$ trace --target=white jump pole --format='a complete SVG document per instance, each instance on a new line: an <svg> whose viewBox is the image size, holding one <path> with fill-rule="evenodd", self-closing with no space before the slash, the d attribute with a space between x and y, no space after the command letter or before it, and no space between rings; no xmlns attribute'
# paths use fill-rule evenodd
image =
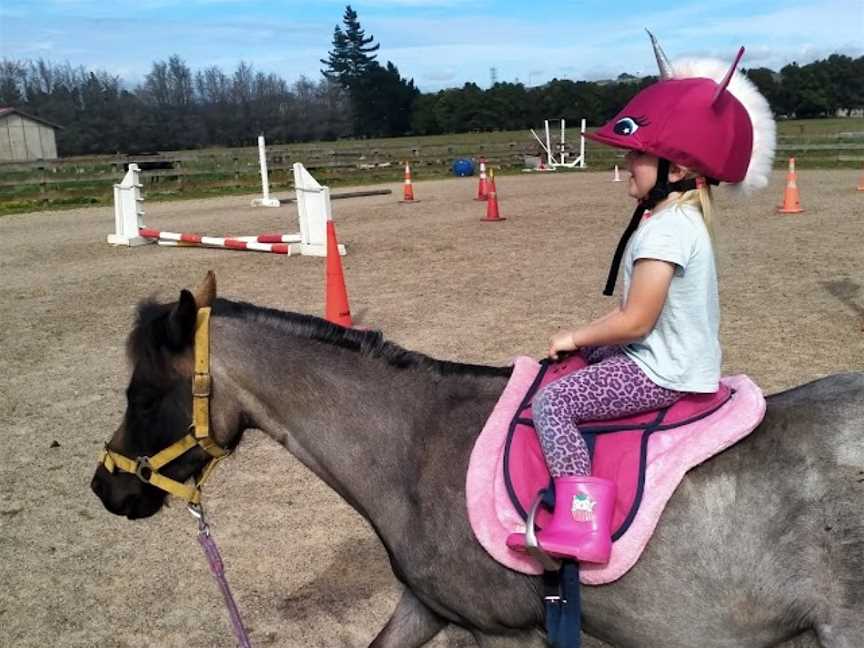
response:
<svg viewBox="0 0 864 648"><path fill-rule="evenodd" d="M561 164L566 163L566 121L563 117L560 121L561 129L560 142L561 140L560 148Z"/></svg>
<svg viewBox="0 0 864 648"><path fill-rule="evenodd" d="M107 242L113 245L136 246L154 242L139 236L139 229L144 227L143 218L145 212L142 206L143 199L139 174L140 170L137 164L131 163L121 182L113 185L115 228L115 233L107 235Z"/></svg>
<svg viewBox="0 0 864 648"><path fill-rule="evenodd" d="M262 183L262 189L263 197L252 200L252 206L279 207L281 202L278 199L270 197L269 182L269 178L266 155L265 139L263 134L258 136L258 147L260 172Z"/></svg>
<svg viewBox="0 0 864 648"><path fill-rule="evenodd" d="M586 119L582 118L581 123L580 148L580 168L586 168L585 157L585 141L586 123Z"/></svg>

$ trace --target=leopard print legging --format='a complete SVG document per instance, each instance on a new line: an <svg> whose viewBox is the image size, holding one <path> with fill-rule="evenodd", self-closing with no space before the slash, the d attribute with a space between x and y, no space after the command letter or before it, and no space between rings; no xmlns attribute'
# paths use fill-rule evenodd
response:
<svg viewBox="0 0 864 648"><path fill-rule="evenodd" d="M591 474L591 460L587 445L576 427L583 421L613 419L671 405L684 394L659 386L652 382L636 363L625 354L619 346L588 347L579 351L590 365L551 383L539 390L533 400L533 419L551 477L586 475Z"/></svg>

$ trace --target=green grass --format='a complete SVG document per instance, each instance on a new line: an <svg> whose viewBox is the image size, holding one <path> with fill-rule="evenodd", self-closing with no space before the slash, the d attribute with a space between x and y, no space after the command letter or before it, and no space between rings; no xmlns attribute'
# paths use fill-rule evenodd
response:
<svg viewBox="0 0 864 648"><path fill-rule="evenodd" d="M832 136L836 136L843 133L853 133L864 134L864 119L856 118L831 118L827 119L795 120L781 120L777 122L778 128L778 135L782 137Z"/></svg>

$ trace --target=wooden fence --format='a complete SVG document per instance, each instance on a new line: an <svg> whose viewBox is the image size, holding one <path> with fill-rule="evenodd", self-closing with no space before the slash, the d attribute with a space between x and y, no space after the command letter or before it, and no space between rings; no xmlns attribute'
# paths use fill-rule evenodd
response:
<svg viewBox="0 0 864 648"><path fill-rule="evenodd" d="M260 191L260 184L256 146L244 148L167 152L149 155L73 157L54 161L0 164L0 205L35 203L50 204L56 201L103 203L110 199L112 185L120 180L129 163L137 163L142 170L141 176L145 191L168 194L201 191ZM489 165L500 170L514 170L522 167L526 156L538 155L538 147L530 142L491 138L481 141L470 136L463 140L443 141L439 138L376 140L362 146L358 141L268 146L267 150L271 184L273 191L290 189L292 182L292 164L298 160L325 182L336 185L343 184L396 181L401 180L404 161L410 161L416 179L446 175L454 159L485 157ZM864 143L856 132L822 137L779 137L777 154L777 167L784 167L788 158L795 155L801 168L809 165L858 167L864 160ZM588 168L606 170L623 163L623 151L587 142L586 153ZM569 142L578 144L578 131L568 132Z"/></svg>

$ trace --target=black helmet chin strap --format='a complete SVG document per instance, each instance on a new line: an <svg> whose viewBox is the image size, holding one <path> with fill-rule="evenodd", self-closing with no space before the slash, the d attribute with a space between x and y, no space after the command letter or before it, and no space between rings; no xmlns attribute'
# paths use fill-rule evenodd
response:
<svg viewBox="0 0 864 648"><path fill-rule="evenodd" d="M613 293L624 251L630 238L637 228L645 212L653 208L659 203L665 199L673 192L683 192L696 189L698 185L696 178L683 179L673 183L669 182L668 174L670 166L670 161L664 158L658 158L657 180L654 186L638 204L631 217L630 221L622 235L616 248L610 268L603 294L610 297Z"/></svg>

